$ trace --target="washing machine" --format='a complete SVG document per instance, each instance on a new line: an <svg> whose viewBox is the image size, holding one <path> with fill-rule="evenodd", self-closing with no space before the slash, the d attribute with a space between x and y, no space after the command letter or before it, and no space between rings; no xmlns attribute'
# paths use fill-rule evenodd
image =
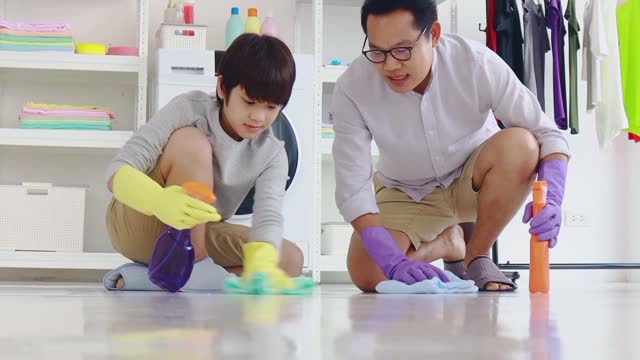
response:
<svg viewBox="0 0 640 360"><path fill-rule="evenodd" d="M304 266L307 270L310 266L311 248L310 244L313 238L314 220L315 212L313 208L315 189L315 165L313 153L315 137L313 95L313 55L294 54L296 65L296 78L289 103L272 125L275 136L284 141L289 161L289 178L286 185L286 193L283 210L284 222L284 238L297 244L304 253ZM158 49L158 69L154 83L154 104L152 114L177 95L193 90L201 90L211 94L215 93L217 66L224 52L192 49ZM251 226L254 188L251 190L233 216L228 222Z"/></svg>

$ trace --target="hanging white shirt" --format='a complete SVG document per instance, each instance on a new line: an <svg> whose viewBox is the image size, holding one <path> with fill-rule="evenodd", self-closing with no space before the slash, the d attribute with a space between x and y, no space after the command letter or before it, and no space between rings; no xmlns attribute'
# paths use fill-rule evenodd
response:
<svg viewBox="0 0 640 360"><path fill-rule="evenodd" d="M520 127L530 130L541 146L541 159L552 153L570 154L566 138L553 121L542 111L535 95L524 86L509 67L498 55L482 44L453 34L443 34L439 45L435 48L431 81L423 95L414 92L398 93L390 89L371 62L363 56L358 57L336 83L332 105L335 125L335 138L333 148L336 177L336 200L338 208L346 221L350 222L365 214L379 212L372 188L374 170L371 157L371 140L375 140L380 152L378 167L380 181L386 186L399 189L418 202L438 186L447 187L457 178L470 154L485 141L499 131L494 114L508 127Z"/></svg>
<svg viewBox="0 0 640 360"><path fill-rule="evenodd" d="M598 140L601 147L606 147L610 145L614 138L620 134L623 130L628 128L629 124L624 107L621 76L620 57L618 42L617 17L616 12L618 4L614 1L600 1L604 24L608 54L601 62L602 100L597 104L596 111L596 127ZM625 2L622 0L617 0L621 3Z"/></svg>
<svg viewBox="0 0 640 360"><path fill-rule="evenodd" d="M582 80L587 81L587 102L586 107L588 111L593 110L602 99L601 66L601 62L608 54L607 38L606 34L601 6L601 0L591 0L586 3L584 16L583 49L583 57Z"/></svg>

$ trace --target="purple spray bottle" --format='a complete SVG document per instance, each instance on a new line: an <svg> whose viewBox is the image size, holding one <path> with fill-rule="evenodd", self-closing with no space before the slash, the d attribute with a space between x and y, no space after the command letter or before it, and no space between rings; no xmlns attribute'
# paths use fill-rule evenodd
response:
<svg viewBox="0 0 640 360"><path fill-rule="evenodd" d="M194 266L194 249L191 240L191 229L187 229L179 230L169 226L166 230L162 232L156 241L148 268L148 275L151 282L164 289L170 292L177 292L186 284L190 277ZM215 195L207 185L197 182L187 182L181 186L189 195L208 203L212 203L216 201Z"/></svg>

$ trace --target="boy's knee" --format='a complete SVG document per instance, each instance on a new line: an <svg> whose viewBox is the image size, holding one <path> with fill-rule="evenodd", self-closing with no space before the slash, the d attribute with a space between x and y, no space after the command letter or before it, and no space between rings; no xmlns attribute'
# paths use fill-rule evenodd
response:
<svg viewBox="0 0 640 360"><path fill-rule="evenodd" d="M200 129L193 127L185 127L177 130L172 133L166 146L165 147L165 153L172 153L181 157L187 158L191 161L210 161L212 158L212 147L206 134Z"/></svg>
<svg viewBox="0 0 640 360"><path fill-rule="evenodd" d="M303 253L299 247L290 241L284 240L282 246L282 254L280 267L291 277L297 277L301 275L304 264L304 257Z"/></svg>

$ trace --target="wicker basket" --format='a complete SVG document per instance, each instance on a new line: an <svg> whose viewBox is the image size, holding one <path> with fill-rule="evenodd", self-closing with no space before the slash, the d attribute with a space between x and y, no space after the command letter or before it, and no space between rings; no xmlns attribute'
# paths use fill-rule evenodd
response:
<svg viewBox="0 0 640 360"><path fill-rule="evenodd" d="M160 48L189 48L206 49L206 44L207 26L201 25L195 25L191 24L185 25L165 24L161 24L159 31L160 33Z"/></svg>
<svg viewBox="0 0 640 360"><path fill-rule="evenodd" d="M0 185L0 240L0 250L58 251L63 252L82 252L83 246L86 188L74 187L56 187L48 183L24 183L20 185Z"/></svg>

